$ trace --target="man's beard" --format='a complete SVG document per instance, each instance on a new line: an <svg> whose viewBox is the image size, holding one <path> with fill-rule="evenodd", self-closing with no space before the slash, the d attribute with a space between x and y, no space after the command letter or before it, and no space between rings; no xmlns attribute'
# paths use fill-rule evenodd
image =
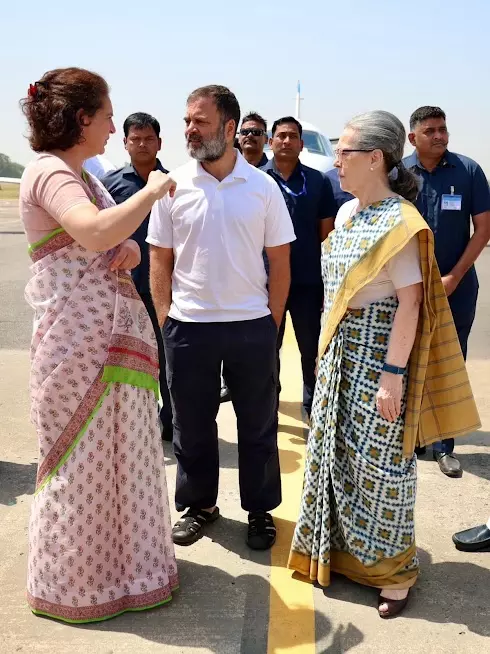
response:
<svg viewBox="0 0 490 654"><path fill-rule="evenodd" d="M214 136L205 140L194 141L187 139L187 149L191 157L192 157L201 162L213 162L221 159L225 152L227 145L225 135L225 125L223 122Z"/></svg>

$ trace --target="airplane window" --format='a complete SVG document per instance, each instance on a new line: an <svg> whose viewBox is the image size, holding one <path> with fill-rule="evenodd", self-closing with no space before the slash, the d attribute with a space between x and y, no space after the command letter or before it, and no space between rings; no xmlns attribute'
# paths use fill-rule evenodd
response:
<svg viewBox="0 0 490 654"><path fill-rule="evenodd" d="M303 136L304 146L309 152L326 156L325 149L319 134L315 132L309 131L304 131Z"/></svg>

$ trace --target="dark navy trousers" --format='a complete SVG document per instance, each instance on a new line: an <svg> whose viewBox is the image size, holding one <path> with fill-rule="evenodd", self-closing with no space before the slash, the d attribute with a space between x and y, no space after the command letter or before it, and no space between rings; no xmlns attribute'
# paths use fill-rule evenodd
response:
<svg viewBox="0 0 490 654"><path fill-rule="evenodd" d="M218 436L216 419L220 405L221 371L229 388L237 420L240 494L242 508L248 512L261 509L269 512L281 503L281 486L277 438L276 390L277 386L276 353L277 327L271 315L254 320L233 322L211 323L183 322L168 317L163 329L163 334L167 366L167 377L173 409L174 449L177 460L176 507L180 511L186 508L210 508L216 504L218 495L219 467Z"/></svg>
<svg viewBox="0 0 490 654"><path fill-rule="evenodd" d="M315 371L321 325L321 316L324 292L323 285L305 285L291 286L287 302L285 314L279 333L277 345L277 364L279 377L280 363L279 352L283 341L287 312L290 313L292 323L301 357L303 380L303 407L308 416L310 416L316 379Z"/></svg>

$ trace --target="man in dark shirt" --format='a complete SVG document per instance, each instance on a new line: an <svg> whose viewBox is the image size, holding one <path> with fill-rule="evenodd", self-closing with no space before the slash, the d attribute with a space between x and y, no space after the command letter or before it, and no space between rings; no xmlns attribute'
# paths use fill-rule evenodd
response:
<svg viewBox="0 0 490 654"><path fill-rule="evenodd" d="M330 184L321 172L303 165L298 158L303 148L301 124L294 117L284 117L274 122L270 143L274 156L262 169L274 178L282 192L290 213L297 240L291 244L291 284L286 309L290 314L301 356L303 377L303 408L310 417L315 383L315 371L323 301L323 284L321 270L321 244L333 228L336 206ZM285 317L278 334L278 355L283 340L285 325Z"/></svg>
<svg viewBox="0 0 490 654"><path fill-rule="evenodd" d="M447 148L449 138L444 111L438 107L425 106L418 109L411 115L409 141L415 148L415 152L404 160L405 165L420 177L421 189L415 204L433 231L435 242L435 253L454 320L463 354L466 359L468 339L475 315L478 292L478 281L474 264L490 239L490 192L488 182L480 166L474 161L465 156L450 152ZM453 454L454 440L448 439L433 445L433 455L443 473L451 477L460 477L462 473L461 465ZM475 229L471 235L471 221Z"/></svg>
<svg viewBox="0 0 490 654"><path fill-rule="evenodd" d="M249 112L243 119L238 138L240 147L243 155L248 163L256 167L261 167L268 163L268 159L264 152L264 148L267 141L267 124L265 119L256 112Z"/></svg>
<svg viewBox="0 0 490 654"><path fill-rule="evenodd" d="M328 171L325 175L331 185L334 198L337 210L338 211L342 205L348 201L352 200L354 196L341 188L339 176L339 169L334 167L333 169Z"/></svg>
<svg viewBox="0 0 490 654"><path fill-rule="evenodd" d="M153 117L145 113L138 112L131 115L124 121L124 144L132 163L109 173L101 180L117 204L122 203L146 185L150 172L154 170L160 170L167 173L157 156L161 148L160 127L159 122ZM165 356L161 331L159 327L150 292L149 279L149 247L146 241L149 218L149 214L131 238L139 244L141 252L141 264L132 270L132 276L136 287L146 307L153 324L158 345L160 366L160 389L163 405L160 415L162 426L162 437L167 441L172 441L172 413L165 369Z"/></svg>

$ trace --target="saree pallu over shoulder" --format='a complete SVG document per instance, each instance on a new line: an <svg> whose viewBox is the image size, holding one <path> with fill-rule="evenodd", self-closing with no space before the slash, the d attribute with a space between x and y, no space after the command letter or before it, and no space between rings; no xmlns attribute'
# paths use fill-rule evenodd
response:
<svg viewBox="0 0 490 654"><path fill-rule="evenodd" d="M360 212L331 234L323 246L328 257L324 315L319 347L319 359L325 353L354 295L364 286L372 281L391 258L403 249L414 236L418 238L424 289L424 294L417 334L410 359L403 451L405 457L411 457L416 444L425 445L447 438L454 438L478 429L481 425L449 305L435 258L433 234L420 214L412 204L399 198L389 198Z"/></svg>

